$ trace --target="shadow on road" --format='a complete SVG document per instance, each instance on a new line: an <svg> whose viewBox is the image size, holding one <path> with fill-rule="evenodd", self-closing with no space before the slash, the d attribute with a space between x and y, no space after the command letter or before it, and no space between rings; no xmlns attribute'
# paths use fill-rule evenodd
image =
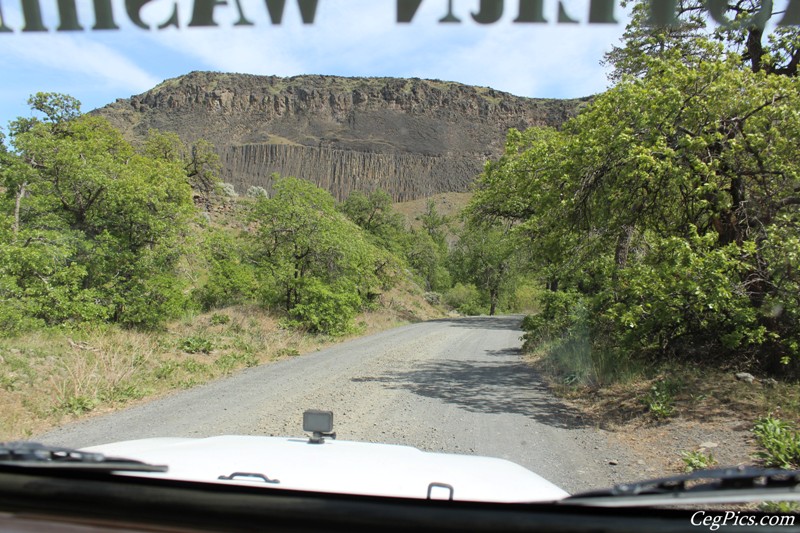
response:
<svg viewBox="0 0 800 533"><path fill-rule="evenodd" d="M523 317L521 316L476 316L459 318L437 319L428 322L436 322L450 325L452 327L468 328L473 329L477 328L481 329L500 330L519 330Z"/></svg>
<svg viewBox="0 0 800 533"><path fill-rule="evenodd" d="M516 414L526 416L540 423L553 427L575 429L591 426L590 421L582 417L580 412L565 405L553 397L538 375L530 366L519 360L520 352L517 348L485 352L487 360L455 360L451 359L421 363L412 370L391 372L381 376L352 378L354 382L378 382L391 389L403 389L424 397L440 400L457 406L471 412L494 414Z"/></svg>

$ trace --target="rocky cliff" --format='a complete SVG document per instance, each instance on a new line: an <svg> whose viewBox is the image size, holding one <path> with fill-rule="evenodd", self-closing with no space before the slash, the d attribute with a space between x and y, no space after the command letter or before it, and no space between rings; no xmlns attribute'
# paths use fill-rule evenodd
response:
<svg viewBox="0 0 800 533"><path fill-rule="evenodd" d="M203 138L215 143L223 164L223 181L233 183L240 192L255 184L270 188L273 173L296 176L313 181L342 199L355 189L368 190L379 188L389 191L397 202L444 192L466 191L487 159L501 154L506 131L512 127L521 129L537 125L559 126L585 102L581 100L549 100L522 98L490 89L434 80L383 78L347 78L327 76L280 77L195 72L164 82L148 92L122 100L97 110L133 140L143 137L150 128L176 132L187 142Z"/></svg>

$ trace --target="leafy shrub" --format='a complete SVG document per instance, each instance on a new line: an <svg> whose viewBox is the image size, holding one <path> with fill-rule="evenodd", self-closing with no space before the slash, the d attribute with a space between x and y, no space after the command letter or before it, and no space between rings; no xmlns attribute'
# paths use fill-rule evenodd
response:
<svg viewBox="0 0 800 533"><path fill-rule="evenodd" d="M356 315L361 303L360 298L351 290L333 288L314 278L304 281L302 291L303 300L291 309L290 314L299 324L313 332L335 335L342 335L348 333L352 328L352 320Z"/></svg>
<svg viewBox="0 0 800 533"><path fill-rule="evenodd" d="M549 291L542 295L541 302L542 309L540 313L527 316L523 319L522 328L525 332L523 336L525 349L529 351L536 347L539 343L564 339L578 324L585 315L585 304L577 293L569 291Z"/></svg>
<svg viewBox="0 0 800 533"><path fill-rule="evenodd" d="M437 305L441 303L441 295L436 292L427 292L423 295L426 302L432 305Z"/></svg>
<svg viewBox="0 0 800 533"><path fill-rule="evenodd" d="M181 340L179 343L179 349L189 354L202 353L207 354L211 352L213 348L212 342L207 338L200 336L191 336Z"/></svg>
<svg viewBox="0 0 800 533"><path fill-rule="evenodd" d="M458 307L457 309L460 314L468 316L474 316L484 314L486 313L486 307L480 303L475 301L470 301Z"/></svg>
<svg viewBox="0 0 800 533"><path fill-rule="evenodd" d="M134 280L129 283L123 296L119 297L117 319L121 324L142 329L157 329L162 326L166 319L176 317L187 310L187 297L183 291L183 285L171 274L156 274L147 279Z"/></svg>
<svg viewBox="0 0 800 533"><path fill-rule="evenodd" d="M222 195L233 198L238 197L238 193L237 193L233 184L229 183L221 183L219 186L219 190Z"/></svg>
<svg viewBox="0 0 800 533"><path fill-rule="evenodd" d="M93 410L97 406L97 401L93 398L78 395L76 396L70 396L63 401L61 407L70 414L79 415Z"/></svg>
<svg viewBox="0 0 800 533"><path fill-rule="evenodd" d="M778 513L787 514L791 513L795 514L800 512L800 503L793 501L779 501L775 502L762 502L757 509L762 512L774 514Z"/></svg>
<svg viewBox="0 0 800 533"><path fill-rule="evenodd" d="M751 348L764 342L766 330L759 322L758 311L738 284L747 267L741 259L744 250L735 244L715 249L717 236L709 235L701 237L695 234L688 239L680 237L663 238L649 237L650 250L643 261L620 271L618 285L614 288L613 303L598 310L613 323L613 342L630 352L643 352L655 355L687 358L701 355L706 359L710 353L723 355Z"/></svg>
<svg viewBox="0 0 800 533"><path fill-rule="evenodd" d="M458 283L444 294L444 302L449 306L455 309L460 313L466 315L476 315L480 314L484 311L479 290L473 284L466 284Z"/></svg>
<svg viewBox="0 0 800 533"><path fill-rule="evenodd" d="M532 281L524 279L515 286L506 299L505 305L510 311L517 312L524 312L532 314L539 309L543 291L539 284Z"/></svg>
<svg viewBox="0 0 800 533"><path fill-rule="evenodd" d="M252 198L268 198L268 193L266 189L262 187L258 186L251 186L247 191L246 196Z"/></svg>
<svg viewBox="0 0 800 533"><path fill-rule="evenodd" d="M675 413L675 395L679 386L675 382L668 380L660 380L653 384L648 394L644 397L643 402L647 407L650 414L658 420L668 418Z"/></svg>
<svg viewBox="0 0 800 533"><path fill-rule="evenodd" d="M231 319L229 315L224 314L220 313L214 313L210 319L210 325L224 325L230 323Z"/></svg>
<svg viewBox="0 0 800 533"><path fill-rule="evenodd" d="M759 444L764 449L756 455L763 460L766 466L787 469L800 467L800 435L787 423L770 415L759 420L754 426L753 431Z"/></svg>
<svg viewBox="0 0 800 533"><path fill-rule="evenodd" d="M691 452L682 452L681 456L685 466L685 471L688 473L698 470L706 469L716 464L716 461L712 454L705 454L700 451L693 451Z"/></svg>
<svg viewBox="0 0 800 533"><path fill-rule="evenodd" d="M256 290L257 284L254 270L247 264L234 259L211 260L208 280L196 293L196 297L203 309L207 310L242 303L252 298Z"/></svg>
<svg viewBox="0 0 800 533"><path fill-rule="evenodd" d="M6 293L4 290L3 284L4 280L0 277L0 337L10 337L29 330L40 328L44 326L44 321L40 319L32 317L31 303L20 298L21 292Z"/></svg>

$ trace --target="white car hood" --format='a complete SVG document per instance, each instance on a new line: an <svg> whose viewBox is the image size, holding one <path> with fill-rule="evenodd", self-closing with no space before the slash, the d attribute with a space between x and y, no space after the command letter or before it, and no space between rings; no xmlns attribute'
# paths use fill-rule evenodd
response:
<svg viewBox="0 0 800 533"><path fill-rule="evenodd" d="M412 447L331 440L327 439L323 444L311 444L305 439L250 436L220 436L208 438L159 438L127 441L91 447L84 450L102 453L107 456L134 459L153 464L168 465L169 471L162 474L125 474L182 480L349 494L417 498L426 498L431 487L431 498L492 502L535 502L559 500L568 496L566 492L534 473L512 462L496 458L424 452ZM219 480L236 472L261 475L280 482L273 484L260 479L238 476L231 480ZM452 490L436 486L431 483L450 485Z"/></svg>

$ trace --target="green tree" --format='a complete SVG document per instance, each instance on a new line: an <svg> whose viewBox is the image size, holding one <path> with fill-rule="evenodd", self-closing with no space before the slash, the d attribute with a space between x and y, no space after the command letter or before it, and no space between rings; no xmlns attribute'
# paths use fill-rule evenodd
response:
<svg viewBox="0 0 800 533"><path fill-rule="evenodd" d="M32 110L37 111L45 116L44 121L56 126L67 123L70 120L77 118L81 115L81 103L75 98L69 95L49 92L40 92L29 97L28 103Z"/></svg>
<svg viewBox="0 0 800 533"><path fill-rule="evenodd" d="M417 230L406 230L402 215L394 211L389 194L378 189L368 195L356 190L338 207L345 215L368 233L372 242L383 251L387 268L393 266L392 256L401 256L421 280L427 291L441 291L450 288L451 282L450 274L446 266L448 247L446 240L448 219L437 212L434 200L429 201L425 212L418 218L422 223L422 228Z"/></svg>
<svg viewBox="0 0 800 533"><path fill-rule="evenodd" d="M703 9L689 9L696 6L694 0L680 0L678 7L679 16L672 26L654 26L649 23L650 0L623 0L622 7L630 7L630 20L623 35L620 46L612 46L611 50L605 54L603 63L612 67L609 77L617 83L625 76L643 76L647 70L648 59L663 58L676 51L684 58L707 58L716 54L707 47L708 34L705 30L707 23Z"/></svg>
<svg viewBox="0 0 800 533"><path fill-rule="evenodd" d="M691 357L738 357L765 365L795 357L800 336L796 320L796 240L788 237L798 218L798 146L794 140L800 128L800 116L795 107L799 90L792 78L741 68L736 58L687 64L684 57L648 59L643 77L627 79L603 95L559 132L511 133L505 158L488 166L475 199L475 212L521 222L515 232L541 250L538 266L545 277L557 273L562 288L578 292L577 305L586 305L595 345L653 355Z"/></svg>
<svg viewBox="0 0 800 533"><path fill-rule="evenodd" d="M631 7L631 17L620 46L615 46L605 57L605 62L613 67L611 79L619 82L624 75L643 76L648 70L648 58L682 57L687 64L718 58L728 55L753 71L795 77L800 59L800 30L795 26L770 26L769 23L781 21L786 15L786 11L773 11L773 1L745 0L707 2L703 0L678 0L677 5L678 16L672 26L655 26L648 23L649 0L628 0L622 4ZM711 42L720 43L722 47L713 46Z"/></svg>
<svg viewBox="0 0 800 533"><path fill-rule="evenodd" d="M368 194L361 191L353 191L339 206L339 210L353 222L373 236L373 240L377 245L395 252L399 252L405 238L405 232L403 216L393 210L391 196L383 190L376 190Z"/></svg>
<svg viewBox="0 0 800 533"><path fill-rule="evenodd" d="M254 300L257 296L259 285L256 267L250 259L253 255L251 242L247 239L233 234L228 230L209 227L203 233L202 257L206 259L207 279L196 291L195 295L201 306L206 310L244 303Z"/></svg>
<svg viewBox="0 0 800 533"><path fill-rule="evenodd" d="M170 132L162 132L151 128L141 149L142 153L150 158L179 164L183 167L187 181L208 209L210 207L213 196L221 185L220 177L221 165L219 158L212 144L203 139L189 145L184 143L177 134Z"/></svg>
<svg viewBox="0 0 800 533"><path fill-rule="evenodd" d="M532 128L523 132L512 129L508 133L504 154L499 160L487 163L472 201L465 212L472 220L483 220L493 225L513 224L519 256L526 258L528 269L540 273L548 289L555 290L568 272L581 271L578 267L579 256L573 252L587 246L586 236L579 237L568 222L569 208L565 192L572 184L572 177L563 171L566 165L564 154L569 148L570 136L551 128Z"/></svg>
<svg viewBox="0 0 800 533"><path fill-rule="evenodd" d="M262 277L277 288L277 292L270 300L280 300L288 313L297 317L311 329L332 333L341 332L347 328L352 318L380 281L377 274L380 255L366 239L359 228L336 210L334 199L329 193L304 180L289 177L278 180L274 185L275 192L271 198L261 198L252 210L253 219L258 225L254 255Z"/></svg>
<svg viewBox="0 0 800 533"><path fill-rule="evenodd" d="M413 271L419 276L427 291L443 291L451 286L451 276L446 266L447 250L439 243L424 229L415 229L410 232L405 249L405 257Z"/></svg>
<svg viewBox="0 0 800 533"><path fill-rule="evenodd" d="M419 218L423 228L429 235L440 249L444 252L447 250L447 246L446 239L448 230L449 218L440 214L436 208L435 201L431 199L427 201L426 210Z"/></svg>
<svg viewBox="0 0 800 533"><path fill-rule="evenodd" d="M447 240L449 229L449 219L438 212L434 200L430 199L426 205L426 211L417 218L421 223L421 228L413 229L407 235L405 246L405 257L414 272L421 278L426 290L440 292L450 288L452 283L450 273L447 267L449 248Z"/></svg>
<svg viewBox="0 0 800 533"><path fill-rule="evenodd" d="M463 228L450 258L450 263L456 280L465 283L471 283L483 293L484 299L488 303L490 315L495 315L499 303L506 290L513 285L516 273L515 256L516 247L508 226L492 226L474 221L470 221Z"/></svg>
<svg viewBox="0 0 800 533"><path fill-rule="evenodd" d="M10 126L13 153L4 157L2 177L12 204L7 203L3 214L10 220L11 237L2 247L2 274L8 282L3 300L24 297L28 313L48 323L108 319L131 325L154 326L178 311L184 300L173 269L180 254L179 241L192 211L191 200L183 171L179 166L141 156L103 118L79 115L79 103L68 96L41 93L31 98L31 104L45 115L44 119L19 119Z"/></svg>

